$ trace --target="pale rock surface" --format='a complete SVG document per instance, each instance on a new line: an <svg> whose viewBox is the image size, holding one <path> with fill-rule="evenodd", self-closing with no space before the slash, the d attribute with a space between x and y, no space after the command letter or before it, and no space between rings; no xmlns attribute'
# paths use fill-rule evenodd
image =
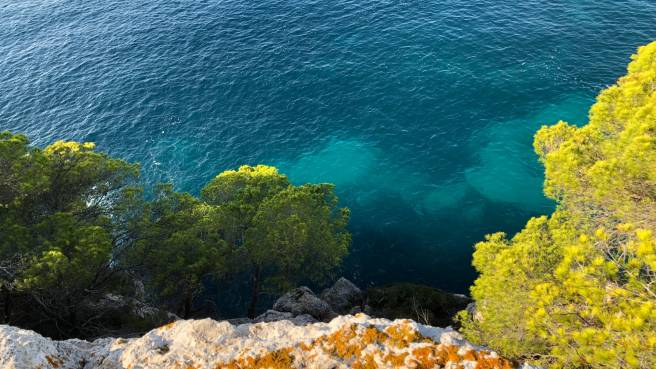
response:
<svg viewBox="0 0 656 369"><path fill-rule="evenodd" d="M156 369L183 368L204 369L245 368L306 368L317 369L346 368L365 365L377 368L415 368L418 362L428 362L431 367L474 369L481 362L487 368L510 369L512 364L493 353L468 343L456 331L422 325L409 320L396 320L374 319L360 313L356 316L340 316L327 323L297 325L289 321L279 321L268 323L233 325L226 321L219 322L208 319L200 320L179 320L151 331L139 338L127 339L104 338L91 342L77 340L53 341L32 332L0 324L0 369Z"/></svg>

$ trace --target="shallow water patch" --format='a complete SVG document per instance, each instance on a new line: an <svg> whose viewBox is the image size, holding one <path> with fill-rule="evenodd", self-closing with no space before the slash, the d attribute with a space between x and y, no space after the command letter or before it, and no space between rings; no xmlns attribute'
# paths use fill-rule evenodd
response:
<svg viewBox="0 0 656 369"><path fill-rule="evenodd" d="M479 160L478 165L465 169L466 181L483 196L492 201L510 203L528 211L542 210L547 212L553 203L542 195L543 170L532 147L533 135L543 125L550 125L562 120L579 125L585 123L587 112L592 101L591 97L585 94L566 96L555 103L550 103L534 114L524 117L494 124L490 126L471 142L470 146Z"/></svg>

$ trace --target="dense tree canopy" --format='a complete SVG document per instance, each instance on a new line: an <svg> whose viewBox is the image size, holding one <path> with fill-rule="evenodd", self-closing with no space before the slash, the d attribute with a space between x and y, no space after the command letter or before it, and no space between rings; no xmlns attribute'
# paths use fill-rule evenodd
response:
<svg viewBox="0 0 656 369"><path fill-rule="evenodd" d="M299 276L317 281L325 277L325 273L338 265L349 250L350 236L345 230L348 219L348 208L337 209L337 198L333 192L333 185L305 185L298 187L291 186L268 199L261 205L253 220L253 227L248 230L246 247L253 263L263 268L275 268L281 278L287 281L297 280Z"/></svg>
<svg viewBox="0 0 656 369"><path fill-rule="evenodd" d="M264 165L250 166L245 165L236 170L228 170L219 174L208 183L201 191L201 199L207 204L221 207L220 214L224 238L236 249L244 245L247 229L251 227L255 216L262 202L291 185L287 177L279 173L276 168Z"/></svg>
<svg viewBox="0 0 656 369"><path fill-rule="evenodd" d="M203 203L189 194L175 192L171 184L161 184L156 187L153 201L145 201L142 191L135 191L131 197L132 201L141 202L137 207L131 202L123 209L132 210L139 209L138 216L133 218L130 228L135 239L120 259L121 265L140 272L144 279L153 299L159 304L185 318L189 318L196 298L202 293L203 280L215 280L225 274L230 257L226 245L219 232L221 228L215 208Z"/></svg>
<svg viewBox="0 0 656 369"><path fill-rule="evenodd" d="M489 345L509 355L532 359L554 367L577 368L653 368L656 364L656 207L656 42L641 48L628 67L628 74L600 94L590 111L588 124L580 128L561 122L551 127L544 127L536 134L534 147L546 169L545 194L559 202L557 209L551 216L532 219L523 230L510 240L503 234L492 234L475 248L474 265L481 274L471 290L477 304L477 315L462 314L465 333L472 339Z"/></svg>
<svg viewBox="0 0 656 369"><path fill-rule="evenodd" d="M202 190L201 197L208 205L217 206L224 237L229 243L238 264L251 274L251 301L248 313L252 318L255 314L259 295L265 283L275 288L288 287L292 284L303 280L320 281L339 264L348 251L351 235L345 230L349 214L346 208L338 209L338 199L334 194L332 185L327 184L295 186L273 166L241 166L237 171L231 170L223 172L210 181Z"/></svg>
<svg viewBox="0 0 656 369"><path fill-rule="evenodd" d="M103 333L103 312L88 314L105 297L129 292L139 284L144 284L147 302L174 312L186 318L192 315L207 282L216 282L229 275L238 276L251 274L252 300L250 312L253 316L264 282L284 288L303 281L320 281L339 264L348 251L350 236L346 229L348 210L338 208L332 185L327 184L294 186L276 168L262 165L246 166L221 173L204 187L200 199L188 193L175 192L172 184L159 184L150 192L138 181L139 167L96 151L93 144L59 141L42 149L31 146L25 136L0 132L0 300L0 321L38 330L48 335L61 337L88 336Z"/></svg>
<svg viewBox="0 0 656 369"><path fill-rule="evenodd" d="M56 326L62 335L77 334L86 322L79 322L77 314L83 297L106 291L114 271L110 264L111 255L116 245L114 224L111 220L113 206L122 195L122 190L137 178L139 167L94 151L94 144L58 141L42 150L29 146L26 136L0 133L0 168L3 174L0 180L0 234L1 280L4 299L4 321L10 320L13 307L9 297L12 293L27 294L34 305L39 307L31 318L33 322L45 321Z"/></svg>

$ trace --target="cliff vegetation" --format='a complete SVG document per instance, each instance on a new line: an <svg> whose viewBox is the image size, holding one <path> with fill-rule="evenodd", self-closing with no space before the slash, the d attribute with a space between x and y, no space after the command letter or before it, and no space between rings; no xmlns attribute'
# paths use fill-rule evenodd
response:
<svg viewBox="0 0 656 369"><path fill-rule="evenodd" d="M523 230L510 239L503 233L492 234L476 246L473 263L481 275L470 290L476 302L476 315L465 312L460 314L465 335L476 342L488 345L511 357L527 359L555 368L656 368L656 42L639 49L628 67L628 73L615 84L601 92L589 113L589 123L581 128L562 122L541 129L535 136L534 148L545 168L544 193L559 203L553 215L531 219Z"/></svg>

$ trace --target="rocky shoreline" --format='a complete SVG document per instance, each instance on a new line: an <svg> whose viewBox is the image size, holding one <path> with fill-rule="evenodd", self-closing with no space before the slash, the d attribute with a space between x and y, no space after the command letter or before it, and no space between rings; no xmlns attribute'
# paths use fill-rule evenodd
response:
<svg viewBox="0 0 656 369"><path fill-rule="evenodd" d="M458 311L466 309L471 302L469 298L463 295L453 294L426 286L405 283L373 288L363 291L346 278L340 278L330 287L325 289L318 295L305 285L289 291L276 300L271 308L253 319L244 318L228 319L235 324L267 322L282 320L288 320L297 324L308 324L318 322L328 322L339 315L354 315L360 313L379 318L393 319L411 319L428 325L439 326L452 326L454 322L452 318Z"/></svg>
<svg viewBox="0 0 656 369"><path fill-rule="evenodd" d="M469 343L453 327L439 328L415 320L445 320L439 313L450 314L451 310L464 308L469 300L465 297L417 285L393 285L364 292L345 278L340 278L335 284L316 295L309 287L298 287L281 296L270 309L253 319L242 318L219 321L210 319L182 320L173 315L167 315L171 322L134 338L100 338L93 341L74 339L63 341L52 340L32 331L0 324L0 369L257 369L262 368L283 369L300 368L327 369L350 368L361 369L390 368L513 369L519 366L489 350ZM398 319L372 318L370 314L393 315L417 315L415 319ZM133 302L142 316L161 315ZM108 300L120 303L124 310L125 301L117 298Z"/></svg>

